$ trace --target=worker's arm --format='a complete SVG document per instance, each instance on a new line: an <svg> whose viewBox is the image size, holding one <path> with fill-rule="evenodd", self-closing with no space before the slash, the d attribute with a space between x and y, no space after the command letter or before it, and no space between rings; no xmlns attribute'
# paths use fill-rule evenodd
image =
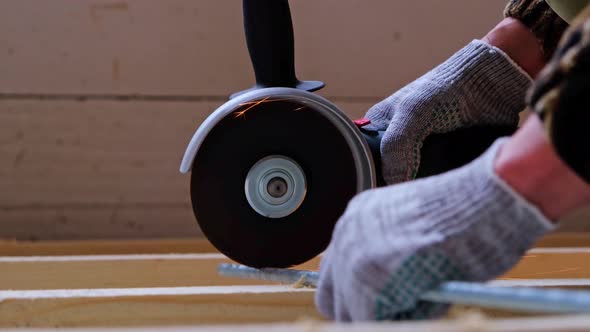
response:
<svg viewBox="0 0 590 332"><path fill-rule="evenodd" d="M448 308L443 305L422 301L419 296L449 280L486 281L506 273L540 237L552 230L562 216L590 203L590 185L557 154L538 116L534 114L514 136L500 139L480 157L462 168L440 175L365 192L354 198L337 224L330 245L322 259L316 301L319 311L329 318L341 321L432 318L442 315ZM586 105L590 82L575 80L579 74L590 71L590 65L582 55L590 54L590 29L583 30L583 22L590 26L590 18L572 28L571 38L558 50L558 54L540 74L531 91L530 106L539 109L551 108L551 112L565 120L579 108L558 108L564 98L571 99L570 105ZM588 131L577 133L584 139L578 147L582 152L589 137ZM560 90L546 89L548 80Z"/></svg>
<svg viewBox="0 0 590 332"><path fill-rule="evenodd" d="M437 318L449 308L445 305L421 301L420 296L447 281L487 281L502 275L512 268L539 238L554 228L554 223L567 213L590 203L590 187L558 158L548 141L536 114L511 139L501 139L481 157L464 167L435 177L413 181L363 193L353 200L338 223L332 241L321 262L319 286L315 297L319 311L327 317L340 321L413 319Z"/></svg>
<svg viewBox="0 0 590 332"><path fill-rule="evenodd" d="M526 92L538 72L554 49L553 38L561 35L566 25L542 0L511 1L506 11L507 18L480 40L474 40L443 63L371 108L365 116L372 121L368 129L385 130L381 144L382 174L385 181L390 184L411 180L416 176L421 165L421 147L425 139L432 134L445 133L468 127L483 125L506 126L516 128L519 120L519 113L523 111ZM541 34L547 35L548 42L544 43ZM459 151L462 146L452 147ZM425 164L425 169L432 168Z"/></svg>

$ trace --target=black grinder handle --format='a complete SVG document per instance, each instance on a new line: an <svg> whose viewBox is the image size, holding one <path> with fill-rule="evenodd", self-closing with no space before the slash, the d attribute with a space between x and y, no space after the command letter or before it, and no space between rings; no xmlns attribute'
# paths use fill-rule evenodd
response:
<svg viewBox="0 0 590 332"><path fill-rule="evenodd" d="M254 88L283 87L295 88L308 91L315 91L320 89L324 86L324 82L314 81L301 81L296 77L294 59L294 37L291 13L288 0L243 0L244 27L247 45L256 78L256 84Z"/></svg>
<svg viewBox="0 0 590 332"><path fill-rule="evenodd" d="M294 41L292 21L288 0L243 0L244 25L248 49L253 66L258 87L288 87L295 86L298 81L295 74L294 59Z"/></svg>

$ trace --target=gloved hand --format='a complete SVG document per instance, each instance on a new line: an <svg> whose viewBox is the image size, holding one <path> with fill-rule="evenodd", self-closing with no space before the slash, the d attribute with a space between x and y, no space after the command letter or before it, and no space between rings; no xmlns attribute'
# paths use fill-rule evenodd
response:
<svg viewBox="0 0 590 332"><path fill-rule="evenodd" d="M523 45L521 35L501 40L494 38L484 38L489 42L473 41L445 62L381 102L372 107L365 116L373 122L367 129L374 130L386 130L381 143L382 174L387 185L414 179L422 166L426 168L437 168L430 165L421 165L423 142L434 134L448 133L471 127L487 125L517 128L519 114L525 107L524 103L526 92L531 83L531 75L526 73L537 70L543 66L541 48L548 54L553 51L554 44L553 39L563 33L559 17L551 12L543 1L518 0L510 2L505 14L515 20L523 20L525 33L532 35L533 45ZM540 53L541 64L529 66L524 61L515 61L514 58L532 58L534 52ZM501 32L514 26L514 22L509 22L497 28ZM461 154L461 146L453 146L452 154ZM430 163L434 163L441 158L428 158ZM492 46L492 42L498 42L498 47ZM547 42L543 38L543 34L547 34ZM521 48L515 50L514 44ZM541 44L537 43L537 39L541 39Z"/></svg>
<svg viewBox="0 0 590 332"><path fill-rule="evenodd" d="M371 120L370 130L386 130L381 143L382 174L386 184L393 184L414 179L420 166L421 157L420 152L424 140L431 134L451 132L458 129L478 125L508 125L517 126L520 112L525 108L525 93L533 80L501 50L482 41L474 40L442 64L371 108L365 116Z"/></svg>
<svg viewBox="0 0 590 332"><path fill-rule="evenodd" d="M549 138L561 159L569 165L580 177L590 184L590 136L587 131L590 123L590 99L587 90L590 74L590 24L586 19L590 17L590 7L587 7L577 18L573 23L572 27L564 37L559 50L551 60L535 83L528 96L528 101L532 108L544 121ZM568 78L564 82L564 77Z"/></svg>
<svg viewBox="0 0 590 332"><path fill-rule="evenodd" d="M503 140L499 140L485 153L470 164L444 174L365 192L353 199L336 226L332 240L320 263L320 280L316 294L316 304L319 311L328 318L341 321L393 320L434 318L444 314L448 306L420 301L420 295L435 288L443 282L452 280L485 281L503 274L516 263L537 239L552 229L552 225L537 208L529 203L495 175L492 164Z"/></svg>
<svg viewBox="0 0 590 332"><path fill-rule="evenodd" d="M447 306L420 300L420 295L447 281L487 281L506 273L538 239L555 227L552 221L590 202L590 187L563 164L547 142L537 117L533 115L514 137L500 139L482 155L467 165L444 174L364 192L353 199L336 225L332 240L320 263L320 279L316 295L316 304L319 311L328 318L344 321L436 318L445 313ZM589 8L567 32L549 65L543 71L530 91L528 106L545 118L547 128L557 147L561 138L578 140L569 147L582 153L578 160L587 159L589 146L587 129L588 105L590 50L590 12ZM571 168L584 177L588 169L576 167L574 162ZM527 174L528 167L535 167L533 174Z"/></svg>

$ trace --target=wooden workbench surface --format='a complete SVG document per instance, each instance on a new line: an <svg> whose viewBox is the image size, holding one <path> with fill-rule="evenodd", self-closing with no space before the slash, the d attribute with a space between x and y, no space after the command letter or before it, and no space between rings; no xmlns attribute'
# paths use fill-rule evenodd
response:
<svg viewBox="0 0 590 332"><path fill-rule="evenodd" d="M302 318L312 319L314 331L354 331L360 327L317 324L323 318L316 312L314 304L314 290L259 281L219 277L216 272L217 264L231 261L215 251L206 241L186 239L176 240L158 240L50 242L0 242L0 327L144 327L185 325L200 326L211 324L215 325L295 322ZM494 283L500 286L530 286L537 287L590 288L590 245L584 247L590 236L560 234L545 239L526 255L516 267ZM550 324L537 324L533 321L490 321L490 331L505 329L511 331L549 331ZM430 328L454 330L465 322L455 322L435 325L396 325L396 330L421 331ZM307 331L305 324L267 326L263 329L253 326L251 330L286 331ZM314 270L318 268L319 257L295 268ZM567 320L573 331L590 318ZM514 316L516 313L502 313L495 311L480 311L492 317ZM370 325L371 330L380 331L383 325ZM548 322L565 322L564 318L556 318ZM235 327L227 327L224 331L235 330Z"/></svg>

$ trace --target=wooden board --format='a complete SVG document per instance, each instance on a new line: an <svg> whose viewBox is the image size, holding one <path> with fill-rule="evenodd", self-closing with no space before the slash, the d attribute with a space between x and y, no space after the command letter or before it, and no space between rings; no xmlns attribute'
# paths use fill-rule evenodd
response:
<svg viewBox="0 0 590 332"><path fill-rule="evenodd" d="M188 250L203 251L208 249L197 241L188 239L177 244L170 240L146 241L118 242L119 246L128 250L139 250L145 253L120 255L12 256L0 257L0 326L7 327L25 326L54 327L146 326L292 322L305 317L322 319L315 310L313 289L297 289L292 285L277 285L269 282L220 277L216 272L217 264L229 261L218 253L193 253L177 254L147 253L165 250L163 244L167 243L169 250ZM590 289L590 268L587 264L590 248L536 248L529 252L515 269L491 284L504 287L517 286L550 287ZM116 253L117 246L110 240L100 244L79 244L77 249L70 243L69 250L94 254L103 250ZM16 254L33 253L34 245L27 243L19 253L19 243L0 244L0 250L11 251ZM483 309L479 311L492 317L513 316L517 313ZM39 243L38 251L44 248L57 252L69 246L59 247L59 243L48 244ZM317 270L319 258L296 268ZM578 270L568 270L568 266L578 266Z"/></svg>
<svg viewBox="0 0 590 332"><path fill-rule="evenodd" d="M220 277L217 273L217 266L221 263L231 262L224 255L213 253L207 254L162 254L75 256L0 257L0 289L25 290L40 289L115 288L146 287L173 287L192 286L261 284L257 281ZM522 261L502 278L506 280L529 279L590 279L590 249L537 249L526 255ZM321 259L317 258L295 268L302 269L317 270Z"/></svg>
<svg viewBox="0 0 590 332"><path fill-rule="evenodd" d="M170 254L193 253L217 253L216 249L205 239L195 237L191 238L172 238L142 239L96 240L29 241L0 240L0 256L45 256L86 255L116 255L139 254ZM590 234L584 233L552 233L541 239L534 247L538 248L571 247L577 248L590 247Z"/></svg>
<svg viewBox="0 0 590 332"><path fill-rule="evenodd" d="M304 318L323 319L315 309L313 289L295 288L289 285L252 285L250 286L223 286L156 288L92 289L0 291L0 327L25 327L128 326L211 324L291 322ZM549 281L545 283L538 281L521 280L509 282L510 286L554 287L557 283ZM505 315L495 310L487 310L481 307L481 312L499 317ZM558 286L567 288L568 284L562 281ZM590 280L586 280L583 286L590 287ZM506 286L506 283L498 282L496 286ZM580 287L581 281L574 285Z"/></svg>
<svg viewBox="0 0 590 332"><path fill-rule="evenodd" d="M9 102L0 100L0 152L3 157L0 162L0 183L4 189L0 194L1 207L9 212L57 209L70 206L85 209L107 205L124 209L128 207L146 208L149 204L185 208L188 201L188 190L189 178L180 174L178 170L185 148L197 127L218 104L208 102L204 103L94 102L81 102L69 101L49 103L30 101Z"/></svg>
<svg viewBox="0 0 590 332"><path fill-rule="evenodd" d="M93 241L16 242L12 241L0 241L0 289L56 289L150 287L156 285L163 287L256 284L260 282L230 278L220 278L216 272L217 264L230 261L218 252L206 240L192 239L163 239L159 240ZM590 248L536 248L529 252L520 263L505 275L501 279L583 279L590 278ZM574 234L569 237L563 234L551 235L544 241L548 244L569 243L575 246L585 242L590 236ZM318 257L297 268L316 270L320 261Z"/></svg>
<svg viewBox="0 0 590 332"><path fill-rule="evenodd" d="M0 3L0 18L2 22L0 56L0 92L31 94L121 94L197 96L224 96L253 85L253 75L245 44L240 1L222 2L214 0L87 0L74 1L55 0L45 4L35 0L5 0ZM329 86L324 91L331 96L383 96L441 61L468 41L482 36L501 19L505 0L472 1L458 0L410 2L401 4L387 0L374 0L369 4L362 0L291 1L295 33L297 70L301 78L325 80Z"/></svg>
<svg viewBox="0 0 590 332"><path fill-rule="evenodd" d="M549 234L538 241L535 245L535 247L542 247L546 248L557 247L590 247L590 234L582 232L562 232L558 233L553 233Z"/></svg>
<svg viewBox="0 0 590 332"><path fill-rule="evenodd" d="M222 326L217 325L203 326L176 326L172 327L156 326L137 328L72 328L67 331L74 332L208 332L389 332L393 331L398 332L472 332L476 331L497 332L576 332L587 331L590 323L590 316L583 315L548 317L497 319L490 319L477 314L466 314L456 319L436 322L372 323L338 324L304 319L294 323L250 324L230 324ZM5 329L6 332L43 332L56 331L53 329L43 329L35 328L21 329Z"/></svg>
<svg viewBox="0 0 590 332"><path fill-rule="evenodd" d="M173 288L98 289L39 291L0 291L0 326L8 327L23 326L63 327L80 326L130 326L250 323L292 321L300 317L319 317L313 304L314 291L309 289L294 289L290 286L277 286L241 286Z"/></svg>
<svg viewBox="0 0 590 332"><path fill-rule="evenodd" d="M511 279L535 279L558 278L590 278L590 248L538 248L532 250L524 256L520 263L505 275L504 278Z"/></svg>
<svg viewBox="0 0 590 332"><path fill-rule="evenodd" d="M0 257L0 289L25 290L96 288L171 287L194 286L249 285L262 284L262 281L220 277L217 273L217 266L222 263L232 262L221 254L210 253L203 254L120 255L84 256L13 257ZM314 259L295 268L304 269L317 269L319 265L319 259Z"/></svg>
<svg viewBox="0 0 590 332"><path fill-rule="evenodd" d="M12 238L30 240L129 238L153 238L199 236L200 232L192 211L189 191L190 175L179 174L180 162L187 144L198 126L221 102L75 101L0 101L0 215L0 238ZM360 116L369 105L365 102L348 102L341 105L351 117Z"/></svg>
<svg viewBox="0 0 590 332"><path fill-rule="evenodd" d="M0 284L3 289L59 289L147 287L157 285L163 287L247 284L256 284L261 282L219 277L216 271L218 264L231 261L219 253L188 253L182 254L173 252L214 250L204 241L190 240L180 241L160 241L140 241L120 242L119 246L124 247L126 251L137 250L145 254L115 255L117 246L111 242L73 249L76 245L64 243L61 250L58 242L52 245L40 243L36 250L32 250L33 244L23 244L21 252L17 243L5 243L0 246L0 253L12 255L0 257ZM590 279L590 248L537 248L530 251L517 266L501 278L506 280L523 279ZM296 268L314 270L318 268L320 259L316 258ZM54 253L61 252L62 256L37 256L25 257L24 253L35 254L44 249ZM72 253L103 253L99 255L62 255L69 250ZM164 254L157 252L169 252Z"/></svg>
<svg viewBox="0 0 590 332"><path fill-rule="evenodd" d="M32 242L28 241L0 240L0 257L4 256L38 256L91 255L115 255L138 254L171 254L194 253L216 253L217 251L209 241L201 238L177 238L171 239L161 238L159 239L142 239L100 240L38 241Z"/></svg>

